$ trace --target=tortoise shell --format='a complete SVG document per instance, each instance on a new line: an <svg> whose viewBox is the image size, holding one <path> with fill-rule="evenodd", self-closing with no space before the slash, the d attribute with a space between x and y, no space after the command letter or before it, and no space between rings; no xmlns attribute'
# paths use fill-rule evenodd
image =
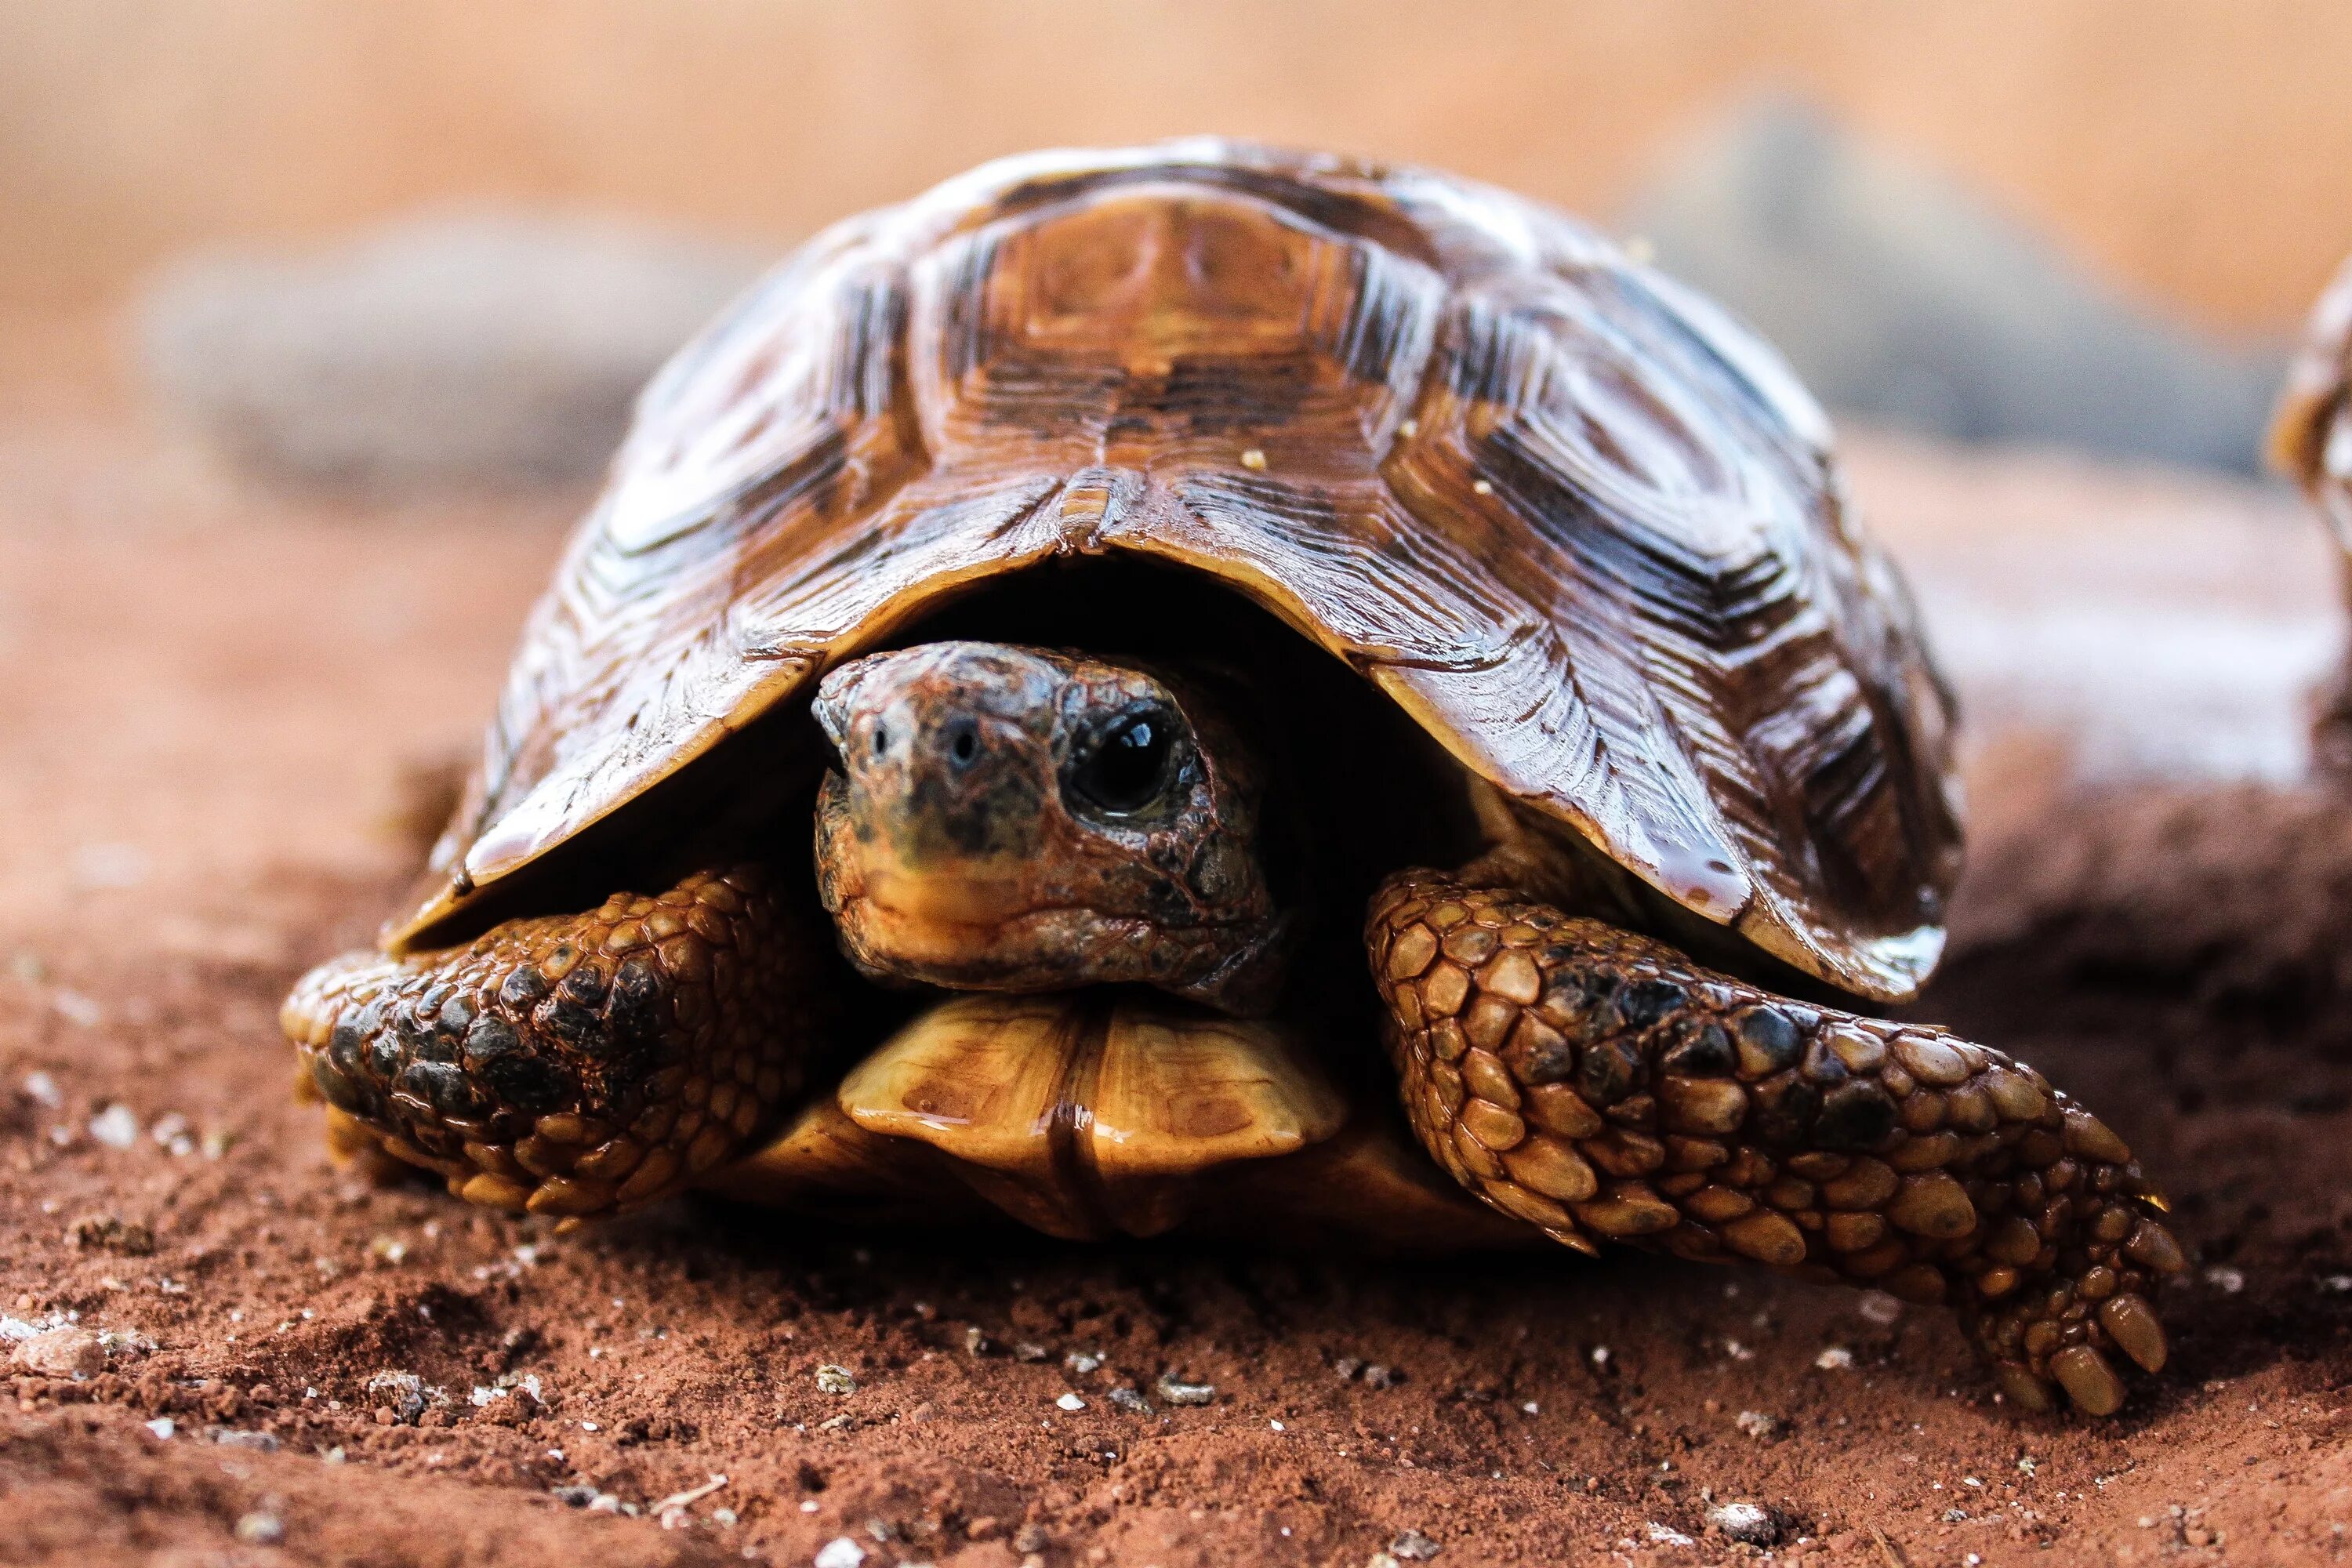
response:
<svg viewBox="0 0 2352 1568"><path fill-rule="evenodd" d="M1924 650L1905 591L1843 500L1824 417L1777 355L1713 306L1563 215L1494 189L1422 171L1203 139L1116 152L1053 152L994 162L905 204L845 220L808 242L651 381L609 479L529 622L478 773L433 857L425 897L386 932L393 951L421 944L486 892L964 588L1056 557L1139 555L1216 578L1363 674L1475 773L1561 823L1677 903L1820 979L1881 1000L1908 996L1936 963L1960 852L1946 694Z"/></svg>

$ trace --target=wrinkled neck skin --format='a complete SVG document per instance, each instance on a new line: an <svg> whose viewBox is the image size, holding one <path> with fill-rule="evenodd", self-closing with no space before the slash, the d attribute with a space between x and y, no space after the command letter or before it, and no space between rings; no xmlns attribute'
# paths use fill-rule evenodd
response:
<svg viewBox="0 0 2352 1568"><path fill-rule="evenodd" d="M1180 678L1066 653L988 643L940 642L869 657L836 669L823 681L814 712L841 758L818 792L816 854L820 891L848 957L871 979L967 991L1036 993L1140 983L1240 1016L1263 1015L1277 1000L1297 921L1274 903L1256 844L1262 784L1257 758L1215 704Z"/></svg>

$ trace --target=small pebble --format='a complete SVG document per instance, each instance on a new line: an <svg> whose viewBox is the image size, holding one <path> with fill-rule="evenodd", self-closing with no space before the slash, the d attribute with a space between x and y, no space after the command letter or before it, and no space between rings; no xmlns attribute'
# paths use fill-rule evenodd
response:
<svg viewBox="0 0 2352 1568"><path fill-rule="evenodd" d="M175 1423L169 1417L159 1417L144 1423L146 1429L159 1440L168 1440L175 1434Z"/></svg>
<svg viewBox="0 0 2352 1568"><path fill-rule="evenodd" d="M1779 1437L1785 1430L1786 1424L1778 1416L1757 1411L1748 1410L1738 1413L1735 1419L1735 1426L1741 1433L1759 1441L1768 1441Z"/></svg>
<svg viewBox="0 0 2352 1568"><path fill-rule="evenodd" d="M36 1070L27 1074L22 1082L26 1094L37 1103L47 1109L56 1109L62 1104L62 1095L53 1076L47 1072Z"/></svg>
<svg viewBox="0 0 2352 1568"><path fill-rule="evenodd" d="M1420 1562L1435 1558L1441 1551L1440 1544L1416 1529L1407 1529L1396 1535L1389 1544L1388 1552L1399 1560Z"/></svg>
<svg viewBox="0 0 2352 1568"><path fill-rule="evenodd" d="M865 1549L850 1537L841 1535L829 1542L814 1555L814 1568L860 1568L866 1556Z"/></svg>
<svg viewBox="0 0 2352 1568"><path fill-rule="evenodd" d="M105 1146L118 1150L127 1150L136 1144L141 1127L135 1114L127 1107L118 1102L110 1105L90 1120L88 1130L92 1138Z"/></svg>
<svg viewBox="0 0 2352 1568"><path fill-rule="evenodd" d="M1128 1414L1150 1414L1153 1408L1139 1390L1128 1385L1122 1385L1110 1391L1108 1397L1113 1406Z"/></svg>
<svg viewBox="0 0 2352 1568"><path fill-rule="evenodd" d="M1171 1405L1190 1406L1207 1405L1214 1401L1217 1391L1213 1384L1183 1381L1173 1374L1162 1374L1156 1382L1155 1388L1160 1398Z"/></svg>
<svg viewBox="0 0 2352 1568"><path fill-rule="evenodd" d="M240 1517L235 1527L235 1537L241 1542L252 1545L276 1545L283 1541L285 1533L282 1522L278 1517L269 1512L257 1510L248 1512Z"/></svg>
<svg viewBox="0 0 2352 1568"><path fill-rule="evenodd" d="M845 1395L856 1393L859 1385L855 1376L847 1368L835 1364L827 1363L817 1367L814 1380L819 1391L836 1395Z"/></svg>
<svg viewBox="0 0 2352 1568"><path fill-rule="evenodd" d="M68 1378L93 1376L105 1369L106 1354L99 1336L88 1329L68 1326L39 1332L17 1342L14 1352L16 1363L26 1372L48 1377Z"/></svg>
<svg viewBox="0 0 2352 1568"><path fill-rule="evenodd" d="M1074 1392L1065 1392L1055 1402L1057 1407L1067 1412L1076 1412L1087 1409L1087 1402L1079 1395Z"/></svg>
<svg viewBox="0 0 2352 1568"><path fill-rule="evenodd" d="M1880 1326L1890 1325L1901 1317L1904 1304L1894 1296L1882 1291L1871 1290L1864 1293L1858 1304L1860 1313L1866 1320Z"/></svg>
<svg viewBox="0 0 2352 1568"><path fill-rule="evenodd" d="M1837 1345L1823 1349L1815 1358L1814 1364L1818 1369L1828 1371L1839 1371L1851 1370L1854 1364L1854 1358L1851 1350Z"/></svg>
<svg viewBox="0 0 2352 1568"><path fill-rule="evenodd" d="M1726 1501L1709 1508L1706 1514L1706 1522L1728 1539L1751 1545L1769 1547L1776 1544L1781 1540L1782 1529L1769 1509L1749 1501Z"/></svg>

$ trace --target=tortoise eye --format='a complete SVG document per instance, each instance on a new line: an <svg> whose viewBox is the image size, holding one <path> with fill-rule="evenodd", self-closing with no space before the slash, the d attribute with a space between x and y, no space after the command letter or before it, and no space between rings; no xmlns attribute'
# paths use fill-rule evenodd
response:
<svg viewBox="0 0 2352 1568"><path fill-rule="evenodd" d="M1127 716L1099 738L1069 774L1070 789L1084 801L1112 816L1129 816L1139 812L1158 802L1172 780L1177 725L1171 714L1157 709Z"/></svg>

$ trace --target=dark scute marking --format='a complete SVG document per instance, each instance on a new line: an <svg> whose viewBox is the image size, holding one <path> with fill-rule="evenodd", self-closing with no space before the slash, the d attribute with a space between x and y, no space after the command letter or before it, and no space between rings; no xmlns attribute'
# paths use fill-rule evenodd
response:
<svg viewBox="0 0 2352 1568"><path fill-rule="evenodd" d="M1537 1086L1566 1080L1575 1073L1577 1062L1576 1048L1563 1037L1554 1037L1535 1041L1524 1033L1505 1047L1505 1055L1516 1077L1525 1085Z"/></svg>
<svg viewBox="0 0 2352 1568"><path fill-rule="evenodd" d="M328 1058L322 1056L312 1058L311 1075L313 1082L328 1103L349 1113L362 1114L365 1100L360 1089Z"/></svg>
<svg viewBox="0 0 2352 1568"><path fill-rule="evenodd" d="M1612 1104L1624 1097L1633 1087L1641 1063L1631 1042L1621 1038L1596 1042L1586 1046L1581 1053L1578 1083L1586 1099L1596 1104Z"/></svg>
<svg viewBox="0 0 2352 1568"><path fill-rule="evenodd" d="M1587 990L1570 974L1555 971L1549 975L1536 1009L1547 1022L1564 1028L1581 1029L1592 1005Z"/></svg>
<svg viewBox="0 0 2352 1568"><path fill-rule="evenodd" d="M1730 1074L1736 1066L1736 1055L1728 1033L1720 1023L1709 1020L1685 1026L1682 1039L1667 1052L1663 1064L1669 1072L1693 1077L1719 1077Z"/></svg>
<svg viewBox="0 0 2352 1568"><path fill-rule="evenodd" d="M443 1003L436 1016L437 1032L449 1037L463 1037L476 1016L472 1005L463 994L454 994Z"/></svg>
<svg viewBox="0 0 2352 1568"><path fill-rule="evenodd" d="M1834 1052L1825 1037L1816 1037L1805 1050L1802 1070L1808 1080L1826 1087L1843 1083L1850 1075L1843 1062Z"/></svg>
<svg viewBox="0 0 2352 1568"><path fill-rule="evenodd" d="M1770 1064L1769 1070L1777 1071L1795 1062L1800 1053L1801 1041L1797 1024L1785 1010L1774 1005L1760 1005L1744 1009L1733 1017L1733 1027L1741 1041Z"/></svg>
<svg viewBox="0 0 2352 1568"><path fill-rule="evenodd" d="M594 1009L604 1002L606 988L604 977L589 965L583 964L572 970L564 978L558 988L559 998L584 1008Z"/></svg>
<svg viewBox="0 0 2352 1568"><path fill-rule="evenodd" d="M601 1056L610 1048L611 1041L599 1012L561 994L540 1010L537 1020L541 1028L559 1041L585 1056Z"/></svg>
<svg viewBox="0 0 2352 1568"><path fill-rule="evenodd" d="M1867 1151L1878 1148L1893 1131L1897 1113L1894 1102L1875 1082L1854 1079L1832 1089L1822 1101L1814 1136L1820 1147L1832 1150Z"/></svg>
<svg viewBox="0 0 2352 1568"><path fill-rule="evenodd" d="M1624 988L1618 1000L1619 1010L1627 1026L1635 1029L1649 1028L1685 1004L1687 994L1684 987L1671 981L1650 979L1636 982Z"/></svg>
<svg viewBox="0 0 2352 1568"><path fill-rule="evenodd" d="M338 1070L346 1075L358 1075L367 1069L368 1036L354 1020L345 1020L335 1025L331 1034L327 1055Z"/></svg>
<svg viewBox="0 0 2352 1568"><path fill-rule="evenodd" d="M1588 1042L1601 1040L1622 1032L1627 1026L1619 1005L1622 982L1616 975L1604 972L1586 972L1578 977L1574 986L1581 998L1566 1009L1580 1017L1580 1037Z"/></svg>
<svg viewBox="0 0 2352 1568"><path fill-rule="evenodd" d="M352 1023L367 1040L367 1068L379 1082L388 1082L399 1069L403 1058L398 1030L390 1025L387 1016L396 1011L389 999L378 998L368 1005Z"/></svg>
<svg viewBox="0 0 2352 1568"><path fill-rule="evenodd" d="M632 956L620 966L614 982L606 1016L617 1042L646 1046L659 1039L666 1014L663 979L656 965L645 956Z"/></svg>
<svg viewBox="0 0 2352 1568"><path fill-rule="evenodd" d="M1753 1092L1755 1109L1750 1124L1759 1141L1769 1146L1790 1146L1806 1142L1822 1101L1822 1092L1816 1086L1793 1074L1784 1074L1759 1085Z"/></svg>
<svg viewBox="0 0 2352 1568"><path fill-rule="evenodd" d="M478 1114L488 1108L483 1097L460 1069L446 1062L413 1061L403 1068L396 1082L396 1090L428 1104L443 1115L463 1117Z"/></svg>
<svg viewBox="0 0 2352 1568"><path fill-rule="evenodd" d="M577 1097L577 1085L560 1066L535 1054L517 1052L492 1059L482 1068L480 1076L505 1106L517 1111L536 1114L551 1110Z"/></svg>
<svg viewBox="0 0 2352 1568"><path fill-rule="evenodd" d="M520 1040L511 1026L496 1016L483 1016L476 1020L465 1037L464 1056L468 1068L478 1069L488 1062L511 1054L520 1048Z"/></svg>
<svg viewBox="0 0 2352 1568"><path fill-rule="evenodd" d="M398 1048L403 1058L421 1056L433 1060L433 1029L429 1014L420 1016L416 1005L403 1005L394 1009L392 1020Z"/></svg>
<svg viewBox="0 0 2352 1568"><path fill-rule="evenodd" d="M499 990L499 1003L516 1015L527 1013L548 995L550 988L544 978L535 968L526 965L510 973Z"/></svg>

